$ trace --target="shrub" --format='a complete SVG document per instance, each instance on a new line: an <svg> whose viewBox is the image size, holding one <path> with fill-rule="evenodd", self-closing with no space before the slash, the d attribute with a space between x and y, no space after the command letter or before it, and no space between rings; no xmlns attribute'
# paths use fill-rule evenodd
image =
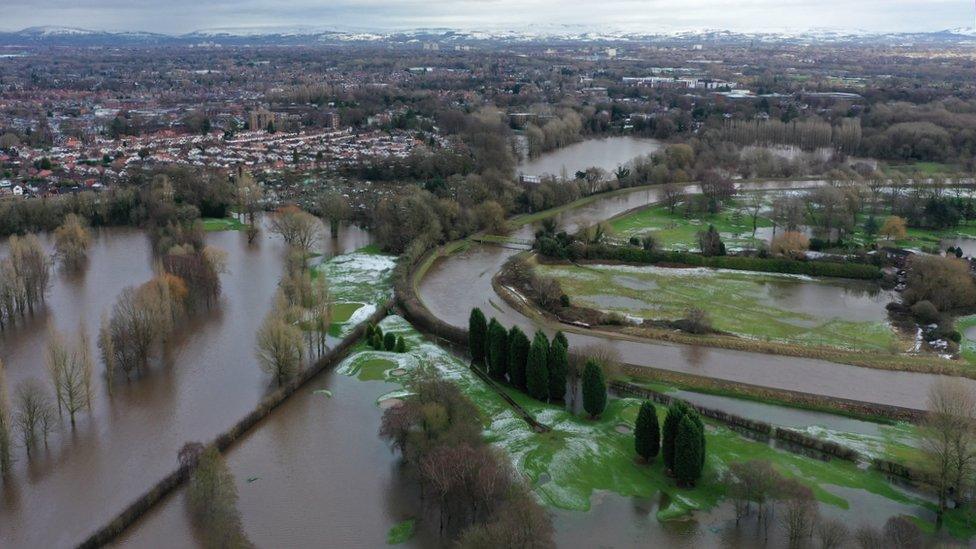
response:
<svg viewBox="0 0 976 549"><path fill-rule="evenodd" d="M799 259L803 257L804 253L810 246L810 241L804 234L793 231L787 231L776 236L772 241L770 245L770 251L774 254Z"/></svg>
<svg viewBox="0 0 976 549"><path fill-rule="evenodd" d="M911 307L912 313L920 323L929 324L937 322L940 316L938 309L930 301L924 300L916 303Z"/></svg>
<svg viewBox="0 0 976 549"><path fill-rule="evenodd" d="M712 332L712 324L707 312L699 307L692 307L687 310L685 321L685 327L688 332L695 334L705 334Z"/></svg>
<svg viewBox="0 0 976 549"><path fill-rule="evenodd" d="M406 348L406 344L404 339L402 335L397 337L395 352L400 353L405 353L407 349Z"/></svg>
<svg viewBox="0 0 976 549"><path fill-rule="evenodd" d="M585 364L582 378L583 408L593 418L599 417L605 409L607 400L607 390L603 372L599 364L592 360L590 360Z"/></svg>
<svg viewBox="0 0 976 549"><path fill-rule="evenodd" d="M660 450L660 431L658 419L655 407L652 402L646 401L641 404L635 426L635 447L636 453L646 461L650 461L657 456Z"/></svg>
<svg viewBox="0 0 976 549"><path fill-rule="evenodd" d="M384 335L383 342L383 346L384 350L391 352L395 350L397 337L394 333L390 332Z"/></svg>

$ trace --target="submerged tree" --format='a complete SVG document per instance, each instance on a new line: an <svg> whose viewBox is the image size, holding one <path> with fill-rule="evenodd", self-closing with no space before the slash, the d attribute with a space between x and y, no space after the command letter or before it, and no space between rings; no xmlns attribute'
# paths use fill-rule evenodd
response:
<svg viewBox="0 0 976 549"><path fill-rule="evenodd" d="M79 342L74 349L69 349L65 343L62 335L52 328L48 341L47 352L47 363L54 390L59 414L63 410L69 414L72 429L76 426L75 414L86 407L91 408L93 367L88 347L89 343L87 335L82 325Z"/></svg>
<svg viewBox="0 0 976 549"><path fill-rule="evenodd" d="M78 272L84 267L91 242L91 235L82 218L74 214L68 214L61 226L57 228L54 234L55 242L55 254L64 270L72 272Z"/></svg>
<svg viewBox="0 0 976 549"><path fill-rule="evenodd" d="M280 386L297 374L301 367L303 356L303 347L302 334L300 329L285 319L281 311L272 310L266 317L257 334L257 357L263 370L274 377L276 384Z"/></svg>
<svg viewBox="0 0 976 549"><path fill-rule="evenodd" d="M41 384L34 379L28 379L19 384L16 393L17 412L15 420L20 431L22 444L30 458L39 433L41 434L46 446L48 433L53 425L55 413L49 399Z"/></svg>
<svg viewBox="0 0 976 549"><path fill-rule="evenodd" d="M186 492L187 509L193 524L202 535L205 547L209 549L224 548L231 549L251 547L250 543L244 534L237 505L238 496L233 476L216 447L210 445L194 460L195 464L192 470Z"/></svg>
<svg viewBox="0 0 976 549"><path fill-rule="evenodd" d="M330 230L330 235L333 239L337 237L341 224L349 219L350 215L350 207L347 199L341 194L337 192L329 192L323 196L319 207L322 217L328 221Z"/></svg>
<svg viewBox="0 0 976 549"><path fill-rule="evenodd" d="M10 473L12 466L12 451L13 445L12 434L12 420L8 397L8 391L6 383L6 374L3 362L0 359L0 476L4 476Z"/></svg>

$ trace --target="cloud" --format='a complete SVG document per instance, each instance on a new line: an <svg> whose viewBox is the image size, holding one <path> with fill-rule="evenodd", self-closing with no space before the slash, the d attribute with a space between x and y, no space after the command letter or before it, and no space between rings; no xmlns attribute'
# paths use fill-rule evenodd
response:
<svg viewBox="0 0 976 549"><path fill-rule="evenodd" d="M176 33L204 28L246 26L295 26L393 29L439 26L466 28L521 29L543 24L597 26L652 31L707 27L740 30L807 29L817 27L902 31L922 31L973 25L973 6L968 2L957 0L864 0L857 2L834 0L625 0L295 0L285 3L269 0L88 0L82 4L74 0L5 0L3 27L11 29L40 25L67 25L106 30L141 30Z"/></svg>

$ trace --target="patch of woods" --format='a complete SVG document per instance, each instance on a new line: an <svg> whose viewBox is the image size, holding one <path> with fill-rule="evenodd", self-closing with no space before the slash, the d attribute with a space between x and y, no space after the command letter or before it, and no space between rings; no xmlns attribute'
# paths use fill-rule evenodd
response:
<svg viewBox="0 0 976 549"><path fill-rule="evenodd" d="M970 261L951 256L939 256L924 254L914 254L908 258L905 267L905 282L900 302L891 302L887 307L894 317L910 319L918 325L926 342L932 349L945 353L956 353L963 336L955 327L955 314L973 310L976 305L976 281L973 277Z"/></svg>
<svg viewBox="0 0 976 549"><path fill-rule="evenodd" d="M402 456L407 469L420 485L422 509L437 519L439 536L453 540L461 547L478 548L513 547L554 547L551 519L532 494L525 480L518 475L502 451L491 447L482 437L484 420L478 408L450 381L441 379L431 366L422 366L407 388L411 393L400 404L384 411L380 433Z"/></svg>

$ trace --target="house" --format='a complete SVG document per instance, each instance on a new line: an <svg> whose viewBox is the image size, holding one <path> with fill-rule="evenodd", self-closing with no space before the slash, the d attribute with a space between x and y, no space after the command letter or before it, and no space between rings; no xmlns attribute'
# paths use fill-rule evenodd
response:
<svg viewBox="0 0 976 549"><path fill-rule="evenodd" d="M24 192L24 190L22 186L18 185L14 185L12 189L12 194L15 196L23 196Z"/></svg>

